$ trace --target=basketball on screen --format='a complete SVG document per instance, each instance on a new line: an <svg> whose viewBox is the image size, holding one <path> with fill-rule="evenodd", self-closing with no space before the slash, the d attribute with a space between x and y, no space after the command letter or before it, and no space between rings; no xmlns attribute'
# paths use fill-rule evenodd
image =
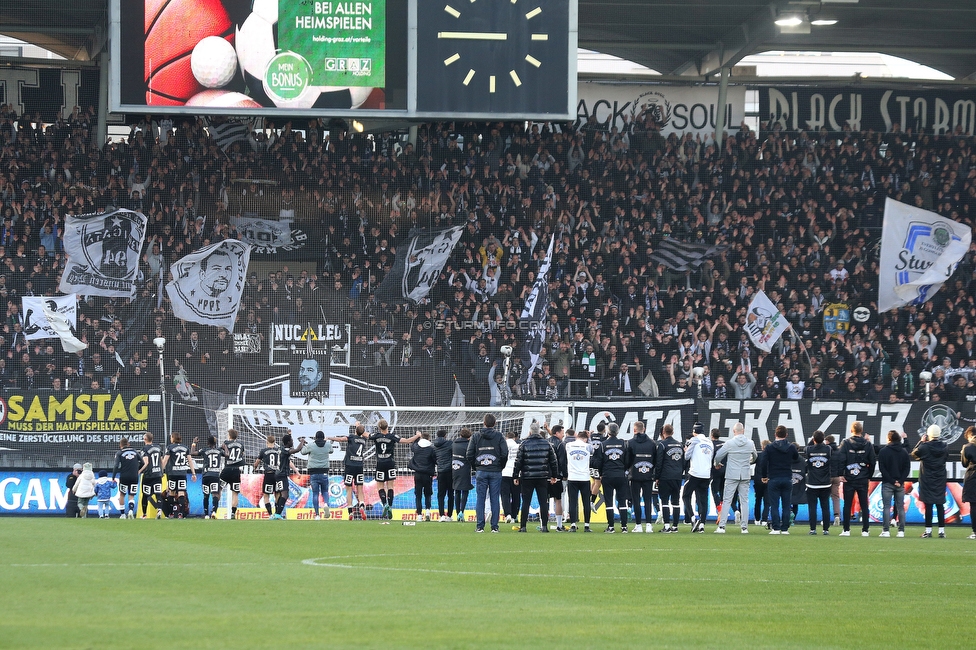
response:
<svg viewBox="0 0 976 650"><path fill-rule="evenodd" d="M217 36L232 42L234 35L234 26L221 0L145 0L145 77L147 85L146 102L150 105L183 105L192 97L205 89L193 74L191 57L195 47L205 38Z"/></svg>

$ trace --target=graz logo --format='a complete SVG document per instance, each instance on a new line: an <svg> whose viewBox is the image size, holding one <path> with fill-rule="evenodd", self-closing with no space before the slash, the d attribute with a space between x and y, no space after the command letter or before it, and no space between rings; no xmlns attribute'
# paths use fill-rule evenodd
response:
<svg viewBox="0 0 976 650"><path fill-rule="evenodd" d="M683 459L683 452L680 448L676 447L668 452L669 457L673 460L677 461Z"/></svg>
<svg viewBox="0 0 976 650"><path fill-rule="evenodd" d="M622 455L622 450L616 449L614 448L607 451L607 457L612 460L618 460Z"/></svg>
<svg viewBox="0 0 976 650"><path fill-rule="evenodd" d="M647 474L651 471L651 467L646 464L642 464L637 467L639 473L643 474Z"/></svg>
<svg viewBox="0 0 976 650"><path fill-rule="evenodd" d="M811 464L814 468L818 468L818 469L823 467L826 465L825 461L821 458L816 458L811 460Z"/></svg>
<svg viewBox="0 0 976 650"><path fill-rule="evenodd" d="M465 463L463 461L459 460L453 460L452 463L452 470L455 471L459 471L463 468Z"/></svg>
<svg viewBox="0 0 976 650"><path fill-rule="evenodd" d="M950 233L946 228L942 227L936 227L933 233L933 237L937 245L944 247L948 245L950 241L951 237Z"/></svg>
<svg viewBox="0 0 976 650"><path fill-rule="evenodd" d="M671 120L673 112L672 105L661 92L655 91L649 91L641 94L633 101L631 111L633 117L636 118L646 115L662 128L669 124Z"/></svg>
<svg viewBox="0 0 976 650"><path fill-rule="evenodd" d="M920 436L926 432L929 426L934 424L939 426L941 430L941 439L945 444L950 445L960 438L963 432L963 427L959 426L959 416L953 409L943 404L930 407L922 416L918 433Z"/></svg>

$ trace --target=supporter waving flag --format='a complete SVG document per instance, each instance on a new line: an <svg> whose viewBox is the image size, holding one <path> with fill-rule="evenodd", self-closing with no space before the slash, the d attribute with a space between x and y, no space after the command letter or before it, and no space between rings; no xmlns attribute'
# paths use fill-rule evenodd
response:
<svg viewBox="0 0 976 650"><path fill-rule="evenodd" d="M60 292L113 297L130 297L134 295L139 268L139 261L148 221L144 214L126 209L117 209L109 212L66 217L63 240L68 259L59 288Z"/></svg>
<svg viewBox="0 0 976 650"><path fill-rule="evenodd" d="M250 245L234 240L225 240L201 249L197 252L186 256L173 265L174 280L166 285L167 294L171 301L174 314L178 318L205 325L223 327L232 332L241 300L251 251Z"/></svg>
<svg viewBox="0 0 976 650"><path fill-rule="evenodd" d="M530 378L538 364L541 351L545 341L546 332L545 327L548 318L549 296L548 278L555 237L550 240L549 249L536 277L532 290L526 300L520 319L520 326L525 336L525 350L522 356L524 361L528 366L525 376Z"/></svg>
<svg viewBox="0 0 976 650"><path fill-rule="evenodd" d="M880 276L878 308L881 313L910 304L920 305L935 295L955 271L971 244L972 234L969 226L942 217L933 212L907 205L888 198L885 205L880 260Z"/></svg>
<svg viewBox="0 0 976 650"><path fill-rule="evenodd" d="M423 232L414 236L398 250L393 266L378 288L376 293L378 301L395 302L407 300L417 303L424 299L439 278L442 270L463 232L463 227L459 226L441 231Z"/></svg>
<svg viewBox="0 0 976 650"><path fill-rule="evenodd" d="M753 343L762 350L769 352L782 335L789 327L788 321L761 289L755 295L749 306L746 323L744 327Z"/></svg>

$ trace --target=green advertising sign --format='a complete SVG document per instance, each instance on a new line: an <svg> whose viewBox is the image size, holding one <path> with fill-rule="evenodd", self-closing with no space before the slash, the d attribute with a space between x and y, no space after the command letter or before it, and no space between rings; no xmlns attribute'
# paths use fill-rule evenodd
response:
<svg viewBox="0 0 976 650"><path fill-rule="evenodd" d="M311 68L311 86L325 86L385 87L386 23L386 0L370 0L357 2L296 0L287 0L279 3L278 44L283 52L293 52L307 60Z"/></svg>

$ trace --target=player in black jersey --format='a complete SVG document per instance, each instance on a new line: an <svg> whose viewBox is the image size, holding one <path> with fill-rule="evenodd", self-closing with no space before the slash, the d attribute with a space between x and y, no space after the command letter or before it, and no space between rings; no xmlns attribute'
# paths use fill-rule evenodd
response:
<svg viewBox="0 0 976 650"><path fill-rule="evenodd" d="M216 436L209 436L206 448L201 452L197 453L198 438L194 438L191 447L191 454L202 456L203 463L202 480L204 518L216 519L216 513L219 503L221 491L220 480L221 469L225 455L223 449L217 446ZM212 509L210 504L212 500Z"/></svg>
<svg viewBox="0 0 976 650"><path fill-rule="evenodd" d="M605 422L600 422L597 426L595 431L590 432L590 439L591 453L590 462L591 484L591 492L590 499L591 503L596 504L602 487L602 480L598 464L599 460L597 452L600 448L603 441L606 437L606 426ZM605 418L610 413L604 413Z"/></svg>
<svg viewBox="0 0 976 650"><path fill-rule="evenodd" d="M299 453L300 448L294 447L294 442L290 431L282 437L280 466L275 480L276 492L276 512L279 518L285 519L285 510L289 493L289 481L290 471L295 469L291 461L291 455Z"/></svg>
<svg viewBox="0 0 976 650"><path fill-rule="evenodd" d="M254 470L261 468L263 473L263 487L262 494L258 505L263 504L271 519L281 519L272 509L272 498L280 491L279 486L276 482L281 462L281 449L276 443L276 438L272 433L266 436L267 446L259 451L254 463Z"/></svg>
<svg viewBox="0 0 976 650"><path fill-rule="evenodd" d="M151 432L144 435L144 446L141 452L142 464L139 472L143 475L142 488L142 519L147 517L148 506L152 504L157 510L156 517L161 518L160 504L159 500L162 493L162 450L159 445L153 444L153 435Z"/></svg>
<svg viewBox="0 0 976 650"><path fill-rule="evenodd" d="M241 489L241 469L244 464L245 449L242 443L238 441L238 432L234 429L228 429L228 436L229 440L221 446L225 460L224 468L220 473L221 485L227 487L231 492L231 519L236 518L239 496Z"/></svg>
<svg viewBox="0 0 976 650"><path fill-rule="evenodd" d="M383 508L383 518L392 519L392 507L394 500L394 491L396 476L396 468L394 454L395 447L397 443L409 445L421 438L419 430L414 436L404 439L389 431L389 425L386 419L381 419L377 424L378 431L368 438L375 446L377 463L376 470L376 482L378 486L379 497Z"/></svg>
<svg viewBox="0 0 976 650"><path fill-rule="evenodd" d="M188 447L182 444L181 434L173 431L170 436L171 443L167 448L162 463L166 470L168 486L168 491L176 498L178 518L184 518L189 512L189 504L186 490L187 480L187 471L192 472L192 481L196 482L196 468Z"/></svg>
<svg viewBox="0 0 976 650"><path fill-rule="evenodd" d="M138 488L140 467L142 462L139 452L129 446L129 441L127 437L123 437L120 441L120 450L116 455L112 478L120 477L119 486L119 493L121 497L121 511L120 518L134 518L136 514Z"/></svg>
<svg viewBox="0 0 976 650"><path fill-rule="evenodd" d="M366 431L363 425L356 421L352 434L348 436L327 437L326 440L346 443L344 463L344 483L346 487L347 512L350 521L353 517L353 492L358 498L358 512L361 519L366 520L366 506L363 491L364 467L365 453L368 441L365 435Z"/></svg>

